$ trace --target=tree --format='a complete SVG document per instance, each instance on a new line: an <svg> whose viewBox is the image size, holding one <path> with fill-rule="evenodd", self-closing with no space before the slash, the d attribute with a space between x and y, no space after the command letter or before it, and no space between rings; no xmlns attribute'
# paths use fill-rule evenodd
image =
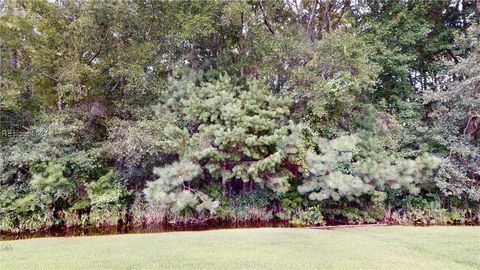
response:
<svg viewBox="0 0 480 270"><path fill-rule="evenodd" d="M291 80L292 93L295 97L297 110L302 117L317 125L323 125L336 122L340 116L345 115L353 109L369 94L374 92L379 68L370 61L368 48L361 38L344 31L340 30L332 33L325 33L321 40L315 42L311 51L304 53L305 64L295 68Z"/></svg>
<svg viewBox="0 0 480 270"><path fill-rule="evenodd" d="M352 135L337 138L332 140L320 139L318 145L319 153L307 152L306 160L308 166L306 181L297 189L303 194L308 194L309 199L320 201L331 199L338 201L344 198L351 201L365 194L372 194L376 190L383 190L387 187L398 189L406 189L413 193L419 193L418 184L427 181L432 175L437 166L438 162L435 158L427 155L420 156L413 160L396 158L385 152L381 155L370 153L363 157L365 151L373 151L369 149L360 149L366 145L361 145L359 136Z"/></svg>
<svg viewBox="0 0 480 270"><path fill-rule="evenodd" d="M446 82L442 91L429 91L424 94L424 102L431 108L428 115L434 125L431 134L433 139L432 143L437 150L438 154L443 158L442 165L434 180L444 196L452 198L470 199L476 202L480 201L480 113L480 96L478 92L480 84L479 67L478 26L473 26L463 39L466 42L462 45L473 52L466 58L458 57L458 64L449 66L449 70L442 75ZM459 43L463 40L459 38Z"/></svg>
<svg viewBox="0 0 480 270"><path fill-rule="evenodd" d="M295 144L300 142L296 127L288 121L288 101L281 97L270 95L264 84L259 81L249 79L244 83L239 82L226 75L222 75L213 83L203 83L199 86L189 84L183 112L188 125L186 148L179 155L180 161L156 170L159 179L149 184L145 192L150 199L167 204L175 203L177 211L188 205L192 207L196 199L200 199L204 207L210 210L217 204L212 202L199 190L208 183L219 182L223 184L225 196L256 187L268 188L276 192L285 192L289 186L289 180L296 172L294 158L298 151ZM181 202L175 199L179 197L187 201Z"/></svg>

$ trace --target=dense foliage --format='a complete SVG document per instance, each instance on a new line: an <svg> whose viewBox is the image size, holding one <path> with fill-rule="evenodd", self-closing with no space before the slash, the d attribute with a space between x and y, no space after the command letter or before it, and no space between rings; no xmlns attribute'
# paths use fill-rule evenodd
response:
<svg viewBox="0 0 480 270"><path fill-rule="evenodd" d="M361 223L387 222L409 224L456 223L473 224L480 219L480 83L479 4L475 1L344 1L182 1L60 0L54 1L6 0L0 4L0 230L17 231L55 227L154 224L169 222L202 222L213 219L236 221L281 219L296 224Z"/></svg>

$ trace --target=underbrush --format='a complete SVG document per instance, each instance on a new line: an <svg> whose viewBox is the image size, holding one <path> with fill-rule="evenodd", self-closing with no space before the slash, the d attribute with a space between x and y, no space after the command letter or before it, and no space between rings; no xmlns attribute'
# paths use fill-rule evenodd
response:
<svg viewBox="0 0 480 270"><path fill-rule="evenodd" d="M292 194L280 197L273 193L260 189L236 194L223 198L215 213L204 213L200 214L194 211L185 210L180 212L170 212L161 205L152 205L147 203L140 193L132 194L128 204L106 204L102 207L85 210L80 207L61 211L50 211L21 214L0 215L0 230L4 233L19 233L52 230L58 231L91 228L98 230L123 232L135 229L174 230L190 230L216 228L277 226L309 226L374 224L381 223L388 224L425 226L432 225L480 225L480 210L474 206L469 208L453 207L445 209L437 198L430 199L420 198L416 196L408 196L391 203L384 193L378 192L362 198L361 202L343 201L332 201L314 204Z"/></svg>

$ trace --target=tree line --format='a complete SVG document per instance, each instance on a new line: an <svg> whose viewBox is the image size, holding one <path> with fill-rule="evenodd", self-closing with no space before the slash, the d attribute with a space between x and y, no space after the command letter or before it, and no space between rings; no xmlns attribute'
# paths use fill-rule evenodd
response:
<svg viewBox="0 0 480 270"><path fill-rule="evenodd" d="M386 222L402 224L472 224L480 221L480 100L479 1L298 0L266 1L47 0L8 0L0 4L0 231L19 231L95 225L179 223L215 219L231 221L263 220L287 220L293 224L352 224Z"/></svg>

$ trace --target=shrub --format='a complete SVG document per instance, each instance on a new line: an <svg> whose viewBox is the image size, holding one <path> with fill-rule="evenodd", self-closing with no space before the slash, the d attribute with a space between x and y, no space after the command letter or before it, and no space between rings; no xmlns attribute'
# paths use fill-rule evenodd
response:
<svg viewBox="0 0 480 270"><path fill-rule="evenodd" d="M98 225L115 225L120 221L125 221L127 212L126 205L126 200L129 195L129 193L123 186L120 181L120 174L113 171L110 172L91 183L87 187L87 193L91 206L91 210L89 214L89 219L90 223Z"/></svg>
<svg viewBox="0 0 480 270"><path fill-rule="evenodd" d="M227 220L240 221L256 220L265 221L270 221L274 217L273 210L268 208L275 196L270 192L266 190L255 190L257 191L252 191L242 194L238 194L225 199L221 202L221 206L217 210L217 216Z"/></svg>
<svg viewBox="0 0 480 270"><path fill-rule="evenodd" d="M299 211L298 215L298 219L303 221L305 225L309 226L310 225L324 225L325 223L322 213L322 209L318 206L313 206L315 207L310 207L304 210Z"/></svg>

